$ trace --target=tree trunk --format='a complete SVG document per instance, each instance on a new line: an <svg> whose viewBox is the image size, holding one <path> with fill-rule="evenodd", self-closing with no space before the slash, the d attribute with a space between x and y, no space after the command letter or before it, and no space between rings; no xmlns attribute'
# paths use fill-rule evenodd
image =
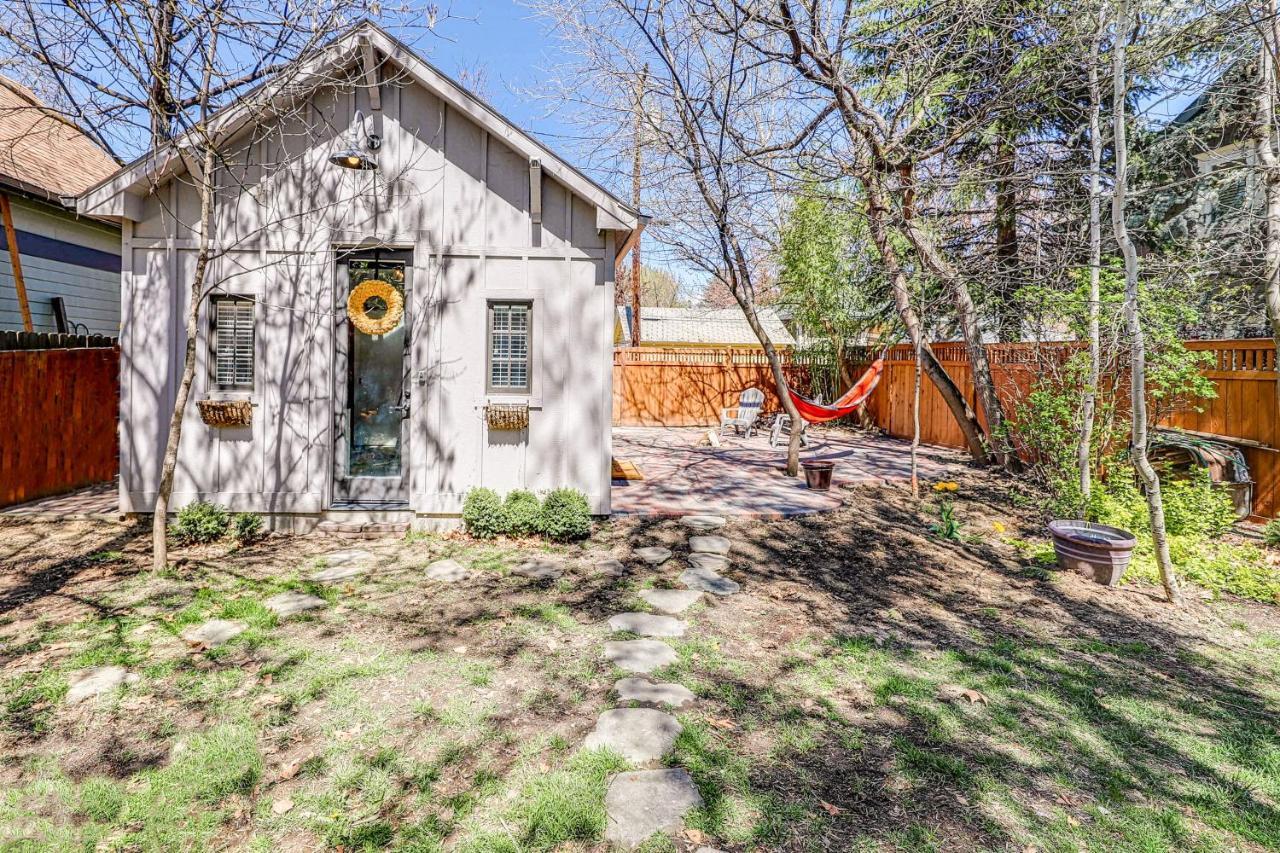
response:
<svg viewBox="0 0 1280 853"><path fill-rule="evenodd" d="M1126 86L1125 45L1131 27L1126 0L1118 3L1114 58L1113 142L1116 174L1112 202L1112 218L1115 237L1123 253L1125 269L1125 316L1131 340L1131 451L1136 471L1145 488L1156 558L1166 596L1171 603L1181 604L1181 596L1169 553L1159 478L1147 455L1147 403L1145 395L1145 343L1139 307L1138 257L1128 233L1124 215L1127 187Z"/></svg>
<svg viewBox="0 0 1280 853"><path fill-rule="evenodd" d="M185 324L186 340L182 373L169 426L160 479L153 515L152 541L153 547L153 570L160 571L167 567L167 518L182 431L183 420L195 374L198 320L211 253L210 231L212 226L214 197L213 177L215 164L214 154L211 144L206 142L204 147L202 172L200 176L201 218L197 258L189 296L190 301Z"/></svg>
<svg viewBox="0 0 1280 853"><path fill-rule="evenodd" d="M918 455L921 433L920 406L922 378L922 357L920 342L916 341L913 345L913 432L910 453L910 478L912 498L918 500L920 496L918 473Z"/></svg>
<svg viewBox="0 0 1280 853"><path fill-rule="evenodd" d="M1091 467L1092 461L1091 446L1096 410L1096 401L1100 376L1100 319L1101 211L1101 173L1102 145L1100 120L1101 100L1098 66L1102 40L1105 30L1105 10L1099 12L1098 31L1090 49L1088 77L1090 112L1089 251L1089 290L1087 310L1087 322L1089 370L1082 398L1080 435L1077 450L1079 484L1084 512L1088 511L1091 495Z"/></svg>
<svg viewBox="0 0 1280 853"><path fill-rule="evenodd" d="M959 388L946 372L924 340L924 332L911 302L910 289L895 248L891 243L886 223L888 210L885 194L877 176L870 174L863 181L868 200L868 227L885 268L897 311L913 346L924 354L923 368L947 404L962 431L969 451L975 462L985 465L989 460L980 425Z"/></svg>
<svg viewBox="0 0 1280 853"><path fill-rule="evenodd" d="M1269 322L1276 351L1276 365L1280 370L1280 156L1275 149L1275 106L1277 91L1276 52L1280 47L1280 26L1276 0L1265 0L1260 11L1261 29L1259 66L1259 87L1256 103L1255 149L1261 169L1261 175L1265 196L1265 298ZM1277 380L1277 398L1280 399L1280 376Z"/></svg>
<svg viewBox="0 0 1280 853"><path fill-rule="evenodd" d="M996 130L998 137L993 147L992 170L995 184L994 213L995 247L998 338L1003 342L1015 342L1021 339L1022 316L1015 302L1019 247L1017 226L1016 151L1014 143L1008 136L1010 129L1000 124Z"/></svg>

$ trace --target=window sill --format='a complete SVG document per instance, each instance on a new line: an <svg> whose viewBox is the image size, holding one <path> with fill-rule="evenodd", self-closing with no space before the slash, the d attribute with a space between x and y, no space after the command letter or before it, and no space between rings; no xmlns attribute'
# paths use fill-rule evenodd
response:
<svg viewBox="0 0 1280 853"><path fill-rule="evenodd" d="M477 409L489 404L524 404L533 409L539 409L543 407L543 400L541 396L535 396L527 394L486 394L477 405Z"/></svg>
<svg viewBox="0 0 1280 853"><path fill-rule="evenodd" d="M212 391L212 390L205 393L202 399L211 400L248 400L252 401L254 406L259 405L253 399L254 395L252 391L234 391L224 390Z"/></svg>

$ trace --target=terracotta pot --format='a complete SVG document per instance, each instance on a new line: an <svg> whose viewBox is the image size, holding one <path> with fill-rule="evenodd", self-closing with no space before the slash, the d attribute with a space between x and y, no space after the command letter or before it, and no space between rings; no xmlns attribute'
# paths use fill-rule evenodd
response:
<svg viewBox="0 0 1280 853"><path fill-rule="evenodd" d="M805 475L807 487L812 490L829 491L831 487L834 466L834 462L823 460L808 460L801 463Z"/></svg>
<svg viewBox="0 0 1280 853"><path fill-rule="evenodd" d="M1078 520L1054 520L1047 525L1052 536L1059 566L1065 570L1074 570L1091 575L1097 583L1112 586L1118 583L1131 560L1136 540L1130 532L1115 527Z"/></svg>

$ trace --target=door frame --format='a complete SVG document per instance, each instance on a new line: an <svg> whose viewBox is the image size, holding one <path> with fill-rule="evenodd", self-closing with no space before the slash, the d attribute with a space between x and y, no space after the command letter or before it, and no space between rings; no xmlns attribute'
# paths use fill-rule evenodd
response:
<svg viewBox="0 0 1280 853"><path fill-rule="evenodd" d="M333 331L333 374L331 380L333 429L330 447L333 454L331 507L343 508L400 509L409 507L410 487L410 426L414 400L411 390L412 354L412 324L413 248L353 246L336 248L331 268L336 310ZM350 401L352 397L354 377L350 368L351 348L355 332L345 308L350 288L348 262L352 258L403 262L405 270L403 327L404 331L401 402L404 407L401 418L400 449L401 468L399 477L349 477L350 445Z"/></svg>

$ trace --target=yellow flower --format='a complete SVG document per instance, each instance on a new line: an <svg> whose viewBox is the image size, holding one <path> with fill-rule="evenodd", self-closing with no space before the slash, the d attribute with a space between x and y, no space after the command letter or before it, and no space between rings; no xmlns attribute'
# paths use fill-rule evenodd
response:
<svg viewBox="0 0 1280 853"><path fill-rule="evenodd" d="M1007 531L1006 525L999 521L993 521L992 526L993 530L997 533L1003 534Z"/></svg>
<svg viewBox="0 0 1280 853"><path fill-rule="evenodd" d="M949 481L940 481L933 486L934 490L939 492L946 491L955 492L959 488L958 483Z"/></svg>

